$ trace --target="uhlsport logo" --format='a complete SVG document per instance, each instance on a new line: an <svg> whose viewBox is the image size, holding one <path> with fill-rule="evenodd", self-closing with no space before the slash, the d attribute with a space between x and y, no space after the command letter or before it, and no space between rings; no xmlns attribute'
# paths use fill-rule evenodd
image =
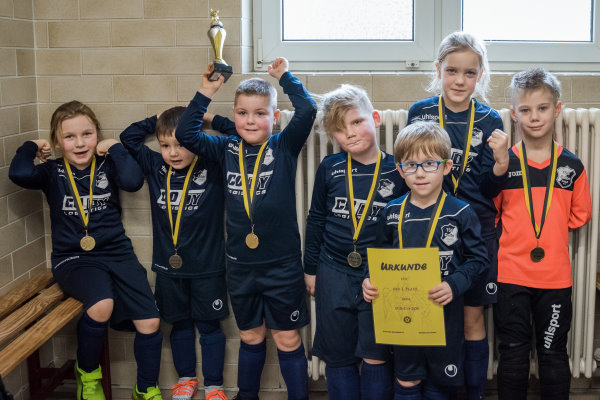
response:
<svg viewBox="0 0 600 400"><path fill-rule="evenodd" d="M222 309L223 305L223 301L221 299L217 299L213 301L212 306L214 310L218 311Z"/></svg>
<svg viewBox="0 0 600 400"><path fill-rule="evenodd" d="M544 334L544 346L547 350L551 348L556 330L560 327L558 320L560 316L560 312L561 304L554 304L550 307L552 307L552 312L550 321L548 326Z"/></svg>
<svg viewBox="0 0 600 400"><path fill-rule="evenodd" d="M299 318L300 313L299 310L295 310L295 311L291 313L290 317L291 321L297 321Z"/></svg>
<svg viewBox="0 0 600 400"><path fill-rule="evenodd" d="M493 282L489 282L486 286L486 292L491 295L495 294L497 291L497 285Z"/></svg>
<svg viewBox="0 0 600 400"><path fill-rule="evenodd" d="M448 364L445 368L445 373L448 377L452 377L451 378L456 376L458 372L458 368L453 364Z"/></svg>

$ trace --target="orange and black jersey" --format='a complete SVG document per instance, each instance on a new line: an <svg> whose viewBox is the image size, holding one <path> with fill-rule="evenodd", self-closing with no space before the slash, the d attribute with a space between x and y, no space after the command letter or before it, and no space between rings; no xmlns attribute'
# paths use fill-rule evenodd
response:
<svg viewBox="0 0 600 400"><path fill-rule="evenodd" d="M501 222L502 230L498 258L498 282L545 289L566 288L573 285L568 244L568 230L578 228L586 224L591 218L592 213L590 191L585 169L581 161L570 151L559 145L556 173L550 206L538 243L526 205L518 148L515 144L509 151L509 164L508 173L501 177L488 176L481 184L482 193L493 199L498 211L495 223ZM551 158L539 163L528 159L532 201L535 220L539 227L542 216L548 175L551 171ZM539 262L533 262L530 257L530 251L537 246L542 247L546 256Z"/></svg>

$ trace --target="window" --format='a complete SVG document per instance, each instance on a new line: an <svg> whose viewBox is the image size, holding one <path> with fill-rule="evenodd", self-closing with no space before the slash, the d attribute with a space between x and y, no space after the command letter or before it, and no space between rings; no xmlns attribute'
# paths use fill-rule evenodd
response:
<svg viewBox="0 0 600 400"><path fill-rule="evenodd" d="M262 71L276 56L284 56L294 63L296 70L376 71L430 70L440 41L446 34L462 29L473 33L486 41L491 67L495 70L518 70L534 65L542 65L554 71L600 71L600 38L596 28L599 21L598 0L463 0L253 0L254 44L254 67Z"/></svg>

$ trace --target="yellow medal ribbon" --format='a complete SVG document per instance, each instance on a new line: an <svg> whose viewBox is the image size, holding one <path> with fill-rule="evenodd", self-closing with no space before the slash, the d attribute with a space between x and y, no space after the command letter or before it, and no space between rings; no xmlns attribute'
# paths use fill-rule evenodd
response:
<svg viewBox="0 0 600 400"><path fill-rule="evenodd" d="M198 159L198 156L195 156L187 172L183 187L176 219L175 226L173 226L173 222L171 206L170 193L170 182L172 170L172 166L169 166L166 184L167 210L168 215L172 234L173 244L176 249L178 239L178 235L180 228L180 224L182 212L185 204L184 204L190 177L193 170Z"/></svg>
<svg viewBox="0 0 600 400"><path fill-rule="evenodd" d="M96 159L93 154L92 158L90 174L90 184L88 206L88 213L86 214L84 210L82 202L75 183L70 165L66 158L64 158L64 161L67 172L73 192L84 227L86 230L86 236L87 234L87 226L89 222L90 212L92 204L93 192L93 186L95 171Z"/></svg>
<svg viewBox="0 0 600 400"><path fill-rule="evenodd" d="M252 221L251 208L255 191L255 187L259 168L259 164L261 164L262 160L262 154L268 142L269 141L264 142L261 146L258 153L254 167L250 187L250 194L247 193L247 189L245 165L244 159L243 148L243 139L239 146L238 157L241 179L242 188L244 204L245 209L251 221Z"/></svg>
<svg viewBox="0 0 600 400"><path fill-rule="evenodd" d="M425 247L430 247L437 223L446 198L446 194L443 190L441 193L441 197L437 202L438 204L433 217L430 221L430 225L428 238ZM402 224L404 213L406 203L409 198L410 194L406 196L406 197L402 203L400 210L398 225L398 229L399 247L401 249L403 248L402 231Z"/></svg>
<svg viewBox="0 0 600 400"><path fill-rule="evenodd" d="M471 100L470 107L469 126L466 135L466 145L465 149L463 153L463 161L462 165L461 172L457 179L452 173L451 175L453 183L453 193L456 194L462 175L463 175L467 165L470 152L474 123L475 109L474 100ZM444 117L445 113L444 112L445 107L444 105L443 98L440 94L438 104L438 109L439 123L441 127L445 129Z"/></svg>
<svg viewBox="0 0 600 400"><path fill-rule="evenodd" d="M545 210L539 227L535 221L530 196L530 186L528 183L526 160L526 156L524 156L523 146L523 142L521 141L518 146L520 163L524 192L525 201L526 207L534 227L536 238L540 237L543 224L548 213L551 204L557 166L558 150L558 144L553 140L553 149L551 173L548 180L547 191L545 197Z"/></svg>
<svg viewBox="0 0 600 400"><path fill-rule="evenodd" d="M373 180L371 185L363 212L360 219L357 224L356 214L354 207L354 200L351 161L351 156L348 152L347 163L347 167L349 194L350 208L354 230L353 242L356 242L365 220L374 194L379 174L380 165L382 156L382 152L379 152L373 176Z"/></svg>

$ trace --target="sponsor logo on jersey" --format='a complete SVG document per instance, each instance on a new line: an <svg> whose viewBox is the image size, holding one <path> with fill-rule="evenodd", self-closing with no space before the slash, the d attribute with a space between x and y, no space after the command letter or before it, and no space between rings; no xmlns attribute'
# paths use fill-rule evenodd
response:
<svg viewBox="0 0 600 400"><path fill-rule="evenodd" d="M347 219L351 218L348 201L350 201L345 197L335 197L333 207L331 211L335 216L340 218ZM386 203L373 201L373 203L370 215L367 216L367 220L371 220L376 221L379 213L381 209L385 208ZM364 210L366 204L366 200L360 199L355 199L354 204L354 208L356 212L356 218L360 219Z"/></svg>
<svg viewBox="0 0 600 400"><path fill-rule="evenodd" d="M112 194L110 193L98 194L93 195L92 204L90 209L89 204L89 195L85 196L80 196L84 212L98 212L107 208L107 204ZM73 196L69 195L64 195L63 200L62 209L65 215L79 215L78 208L76 201Z"/></svg>
<svg viewBox="0 0 600 400"><path fill-rule="evenodd" d="M450 272L449 267L452 260L453 252L453 250L449 250L445 251L439 251L439 255L440 267L441 276L445 276L449 275Z"/></svg>
<svg viewBox="0 0 600 400"><path fill-rule="evenodd" d="M227 172L227 186L230 193L236 195L243 195L242 189L241 176L239 172ZM265 194L268 185L273 174L273 170L269 171L264 171L260 173L259 178L255 185L255 195L260 195ZM249 190L252 177L252 174L248 174L248 184L247 186Z"/></svg>
<svg viewBox="0 0 600 400"><path fill-rule="evenodd" d="M556 184L564 189L571 187L573 183L573 180L576 174L575 170L568 166L557 167L556 174Z"/></svg>
<svg viewBox="0 0 600 400"><path fill-rule="evenodd" d="M193 210L197 210L199 207L199 202L202 195L205 191L205 189L196 189L194 190L188 190L184 207L184 211ZM170 198L171 206L172 210L178 210L181 203L182 197L182 190L170 190ZM157 203L162 209L166 209L167 205L166 196L166 190L161 188L160 194L157 200Z"/></svg>
<svg viewBox="0 0 600 400"><path fill-rule="evenodd" d="M458 228L455 226L451 224L447 224L441 227L442 232L441 239L447 246L450 246L457 242L458 238Z"/></svg>
<svg viewBox="0 0 600 400"><path fill-rule="evenodd" d="M509 178L516 177L521 177L522 175L522 171L520 170L518 171L510 171L508 172L508 176Z"/></svg>

